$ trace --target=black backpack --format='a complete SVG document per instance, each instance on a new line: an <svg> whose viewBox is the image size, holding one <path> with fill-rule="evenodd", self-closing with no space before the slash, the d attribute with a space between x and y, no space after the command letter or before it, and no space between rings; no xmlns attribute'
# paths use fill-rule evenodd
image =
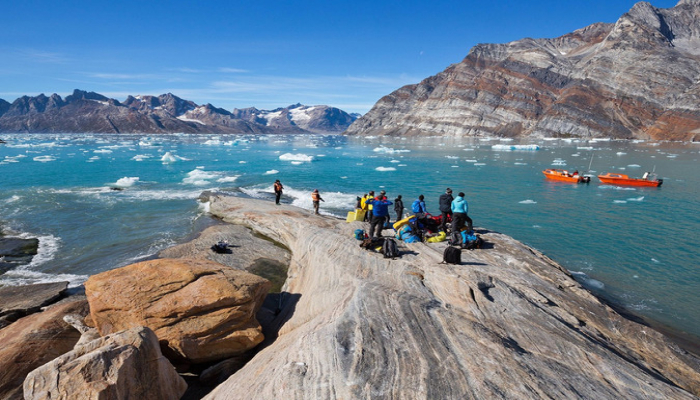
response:
<svg viewBox="0 0 700 400"><path fill-rule="evenodd" d="M382 248L382 252L384 256L384 258L392 258L392 259L400 256L399 253L397 245L394 239L388 238L384 240L384 243Z"/></svg>
<svg viewBox="0 0 700 400"><path fill-rule="evenodd" d="M445 250L443 256L443 263L454 264L461 264L461 251L459 248L448 246Z"/></svg>

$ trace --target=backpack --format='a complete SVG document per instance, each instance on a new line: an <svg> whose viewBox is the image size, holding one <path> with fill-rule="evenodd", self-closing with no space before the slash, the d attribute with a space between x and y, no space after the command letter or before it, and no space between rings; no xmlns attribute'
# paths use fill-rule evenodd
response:
<svg viewBox="0 0 700 400"><path fill-rule="evenodd" d="M360 240L364 240L365 236L365 231L361 229L356 229L354 233L354 235L355 239Z"/></svg>
<svg viewBox="0 0 700 400"><path fill-rule="evenodd" d="M479 236L473 235L469 235L468 237L468 241L462 244L461 248L470 250L477 249L481 248L483 241Z"/></svg>
<svg viewBox="0 0 700 400"><path fill-rule="evenodd" d="M396 242L392 239L391 238L387 238L384 242L383 246L382 247L382 252L384 256L384 258L392 258L392 259L400 256Z"/></svg>
<svg viewBox="0 0 700 400"><path fill-rule="evenodd" d="M420 202L419 200L415 200L412 204L412 212L417 213L421 212Z"/></svg>
<svg viewBox="0 0 700 400"><path fill-rule="evenodd" d="M461 264L461 251L458 247L447 246L443 254L443 263L454 264Z"/></svg>
<svg viewBox="0 0 700 400"><path fill-rule="evenodd" d="M463 241L463 237L461 233L462 232L452 232L449 241L448 239L448 244L454 246L458 246L462 245Z"/></svg>

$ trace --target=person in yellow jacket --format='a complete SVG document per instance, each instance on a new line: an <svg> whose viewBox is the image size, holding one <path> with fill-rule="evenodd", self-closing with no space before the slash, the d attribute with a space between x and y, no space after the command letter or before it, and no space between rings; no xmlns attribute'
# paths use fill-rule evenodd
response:
<svg viewBox="0 0 700 400"><path fill-rule="evenodd" d="M363 197L361 201L361 203L362 209L366 211L364 221L366 221L370 218L372 211L373 207L371 203L369 201L374 199L374 191L371 191Z"/></svg>
<svg viewBox="0 0 700 400"><path fill-rule="evenodd" d="M315 214L319 214L319 207L320 201L324 201L326 200L322 199L318 190L319 189L315 189L312 193L311 195Z"/></svg>

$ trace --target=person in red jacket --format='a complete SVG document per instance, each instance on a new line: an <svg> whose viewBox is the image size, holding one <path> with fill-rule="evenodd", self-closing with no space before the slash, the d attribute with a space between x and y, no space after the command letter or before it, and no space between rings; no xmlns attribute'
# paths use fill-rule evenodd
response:
<svg viewBox="0 0 700 400"><path fill-rule="evenodd" d="M280 204L280 200L283 190L283 186L280 181L279 179L274 182L275 201L278 206Z"/></svg>

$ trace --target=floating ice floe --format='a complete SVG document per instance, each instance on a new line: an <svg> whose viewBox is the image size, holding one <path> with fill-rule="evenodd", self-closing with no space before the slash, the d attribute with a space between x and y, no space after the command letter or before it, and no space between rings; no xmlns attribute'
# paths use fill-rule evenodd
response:
<svg viewBox="0 0 700 400"><path fill-rule="evenodd" d="M237 180L237 178L241 175L238 175L234 176L224 177L217 179L217 182L225 183L229 182L233 182Z"/></svg>
<svg viewBox="0 0 700 400"><path fill-rule="evenodd" d="M291 164L294 165L300 165L304 163L303 161L291 161Z"/></svg>
<svg viewBox="0 0 700 400"><path fill-rule="evenodd" d="M99 150L94 150L93 153L102 154L108 154L112 153L112 150L104 149L97 149Z"/></svg>
<svg viewBox="0 0 700 400"><path fill-rule="evenodd" d="M376 171L385 172L392 171L396 171L396 168L392 167L379 167L375 168Z"/></svg>
<svg viewBox="0 0 700 400"><path fill-rule="evenodd" d="M537 202L533 200L528 199L526 200L521 201L518 203L523 204L537 204Z"/></svg>
<svg viewBox="0 0 700 400"><path fill-rule="evenodd" d="M167 152L161 157L161 161L164 163L170 163L178 161L176 160L178 159L169 152Z"/></svg>
<svg viewBox="0 0 700 400"><path fill-rule="evenodd" d="M624 152L618 152L615 154L619 156L623 155L625 155L628 153Z"/></svg>
<svg viewBox="0 0 700 400"><path fill-rule="evenodd" d="M148 154L145 154L141 155L137 155L131 158L131 160L137 161L140 162L146 159L153 157L153 156Z"/></svg>
<svg viewBox="0 0 700 400"><path fill-rule="evenodd" d="M530 145L513 145L497 144L492 146L492 150L503 151L514 151L519 150L532 151L539 150L540 146L532 144Z"/></svg>
<svg viewBox="0 0 700 400"><path fill-rule="evenodd" d="M274 170L271 170L267 171L262 175L271 175L279 173L279 172L280 171L272 169Z"/></svg>
<svg viewBox="0 0 700 400"><path fill-rule="evenodd" d="M459 157L455 156L445 156L445 158L450 159L459 159Z"/></svg>
<svg viewBox="0 0 700 400"><path fill-rule="evenodd" d="M135 183L139 181L139 177L125 177L118 179L115 184L115 186L122 187L130 187L134 185Z"/></svg>
<svg viewBox="0 0 700 400"><path fill-rule="evenodd" d="M298 154L286 153L279 156L279 160L286 161L293 161L310 162L314 160L314 157L309 155L303 154Z"/></svg>
<svg viewBox="0 0 700 400"><path fill-rule="evenodd" d="M395 149L383 146L379 146L379 147L373 149L374 152L381 153L389 154L400 153L405 153L410 152L410 150L404 149Z"/></svg>
<svg viewBox="0 0 700 400"><path fill-rule="evenodd" d="M643 196L639 196L641 197L632 198L628 198L627 201L632 201L639 202L643 201L645 197Z"/></svg>
<svg viewBox="0 0 700 400"><path fill-rule="evenodd" d="M183 183L187 184L191 184L197 186L202 186L210 184L209 180L219 177L219 174L210 172L203 171L203 167L199 167L194 170L189 172L185 178L183 179Z"/></svg>
<svg viewBox="0 0 700 400"><path fill-rule="evenodd" d="M55 161L56 159L55 157L48 155L44 156L38 156L33 158L34 161L41 162L48 162Z"/></svg>
<svg viewBox="0 0 700 400"><path fill-rule="evenodd" d="M477 163L479 162L472 164L475 166L484 166L487 164L485 163Z"/></svg>
<svg viewBox="0 0 700 400"><path fill-rule="evenodd" d="M627 167L632 168L640 168L641 166L637 164L629 164L631 165L627 165Z"/></svg>

